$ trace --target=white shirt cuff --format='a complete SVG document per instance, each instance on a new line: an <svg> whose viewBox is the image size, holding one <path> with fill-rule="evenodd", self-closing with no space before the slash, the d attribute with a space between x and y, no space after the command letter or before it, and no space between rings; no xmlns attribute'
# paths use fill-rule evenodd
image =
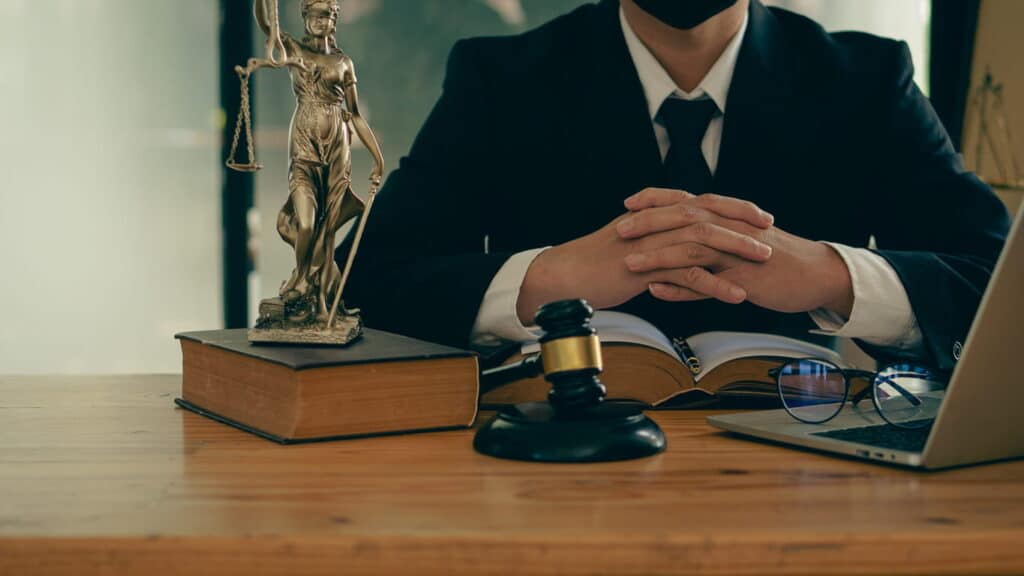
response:
<svg viewBox="0 0 1024 576"><path fill-rule="evenodd" d="M521 287L530 266L535 258L548 248L540 248L520 252L511 256L493 278L484 296L470 336L471 343L475 346L487 346L509 341L522 342L535 341L541 334L538 327L526 327L520 322L517 312L517 302Z"/></svg>
<svg viewBox="0 0 1024 576"><path fill-rule="evenodd" d="M857 338L874 345L906 351L923 352L923 338L904 286L892 266L882 257L867 249L824 242L838 253L845 263L850 273L854 296L853 306L849 320L830 310L820 309L808 313L819 329L811 332L840 337Z"/></svg>

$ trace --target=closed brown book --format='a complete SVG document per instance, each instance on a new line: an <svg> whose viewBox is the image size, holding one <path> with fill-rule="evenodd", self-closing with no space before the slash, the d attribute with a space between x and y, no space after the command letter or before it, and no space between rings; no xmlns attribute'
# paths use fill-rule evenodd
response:
<svg viewBox="0 0 1024 576"><path fill-rule="evenodd" d="M385 434L470 427L477 414L479 383L478 361L474 353L367 328L360 339L346 347L253 345L248 342L246 329L181 333L175 336L181 341L183 356L182 398L176 400L179 406L282 443L288 443Z"/></svg>
<svg viewBox="0 0 1024 576"><path fill-rule="evenodd" d="M778 335L740 332L707 332L673 341L651 324L635 316L617 312L598 311L591 322L602 342L603 370L600 379L607 389L607 400L634 401L653 407L700 406L725 400L764 402L777 399L776 382L768 372L790 359L812 357L829 360L841 366L844 362L835 351L815 344ZM515 403L544 400L551 385L540 376L505 384L483 392L480 404L486 409ZM529 343L505 363L513 363L539 350L538 344Z"/></svg>

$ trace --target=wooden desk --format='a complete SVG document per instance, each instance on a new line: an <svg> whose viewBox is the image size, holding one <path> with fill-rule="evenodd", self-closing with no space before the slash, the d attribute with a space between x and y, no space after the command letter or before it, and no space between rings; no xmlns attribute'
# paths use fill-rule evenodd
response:
<svg viewBox="0 0 1024 576"><path fill-rule="evenodd" d="M178 409L171 404L181 385L178 376L0 378L0 574L187 574L490 573L494 574L843 573L1003 573L1024 571L1024 461L934 473L910 472L741 440L712 430L703 421L708 412L654 413L669 437L668 452L646 460L594 465L547 465L496 460L473 453L470 430L282 447Z"/></svg>

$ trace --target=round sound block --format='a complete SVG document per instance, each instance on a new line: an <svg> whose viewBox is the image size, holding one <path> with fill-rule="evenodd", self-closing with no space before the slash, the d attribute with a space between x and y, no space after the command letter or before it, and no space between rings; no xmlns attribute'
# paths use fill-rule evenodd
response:
<svg viewBox="0 0 1024 576"><path fill-rule="evenodd" d="M654 455L665 449L666 439L660 428L637 407L612 404L600 404L569 416L557 414L550 404L537 402L520 404L502 410L478 431L474 440L474 448L479 452L495 457L518 460L552 462L591 462L633 459Z"/></svg>

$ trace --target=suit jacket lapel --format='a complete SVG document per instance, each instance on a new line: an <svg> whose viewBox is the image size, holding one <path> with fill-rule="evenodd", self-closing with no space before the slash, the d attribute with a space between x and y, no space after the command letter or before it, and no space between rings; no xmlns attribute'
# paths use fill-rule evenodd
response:
<svg viewBox="0 0 1024 576"><path fill-rule="evenodd" d="M779 76L784 71L779 48L781 39L777 37L775 17L757 0L751 0L747 31L741 47L729 92L717 169L715 176L715 190L722 194L741 197L756 201L757 190L748 186L752 175L764 175L771 162L769 155L785 132L779 125L780 104L790 97L790 83L782 81Z"/></svg>
<svg viewBox="0 0 1024 576"><path fill-rule="evenodd" d="M591 36L586 39L587 53L579 70L581 74L580 83L586 92L579 107L583 116L576 125L582 128L581 133L573 139L591 155L585 165L606 167L604 174L609 194L613 196L620 213L623 209L621 201L646 186L653 185L662 178L662 165L652 124L648 114L645 94L628 50L620 25L618 0L603 0L596 9L596 23L591 29Z"/></svg>

